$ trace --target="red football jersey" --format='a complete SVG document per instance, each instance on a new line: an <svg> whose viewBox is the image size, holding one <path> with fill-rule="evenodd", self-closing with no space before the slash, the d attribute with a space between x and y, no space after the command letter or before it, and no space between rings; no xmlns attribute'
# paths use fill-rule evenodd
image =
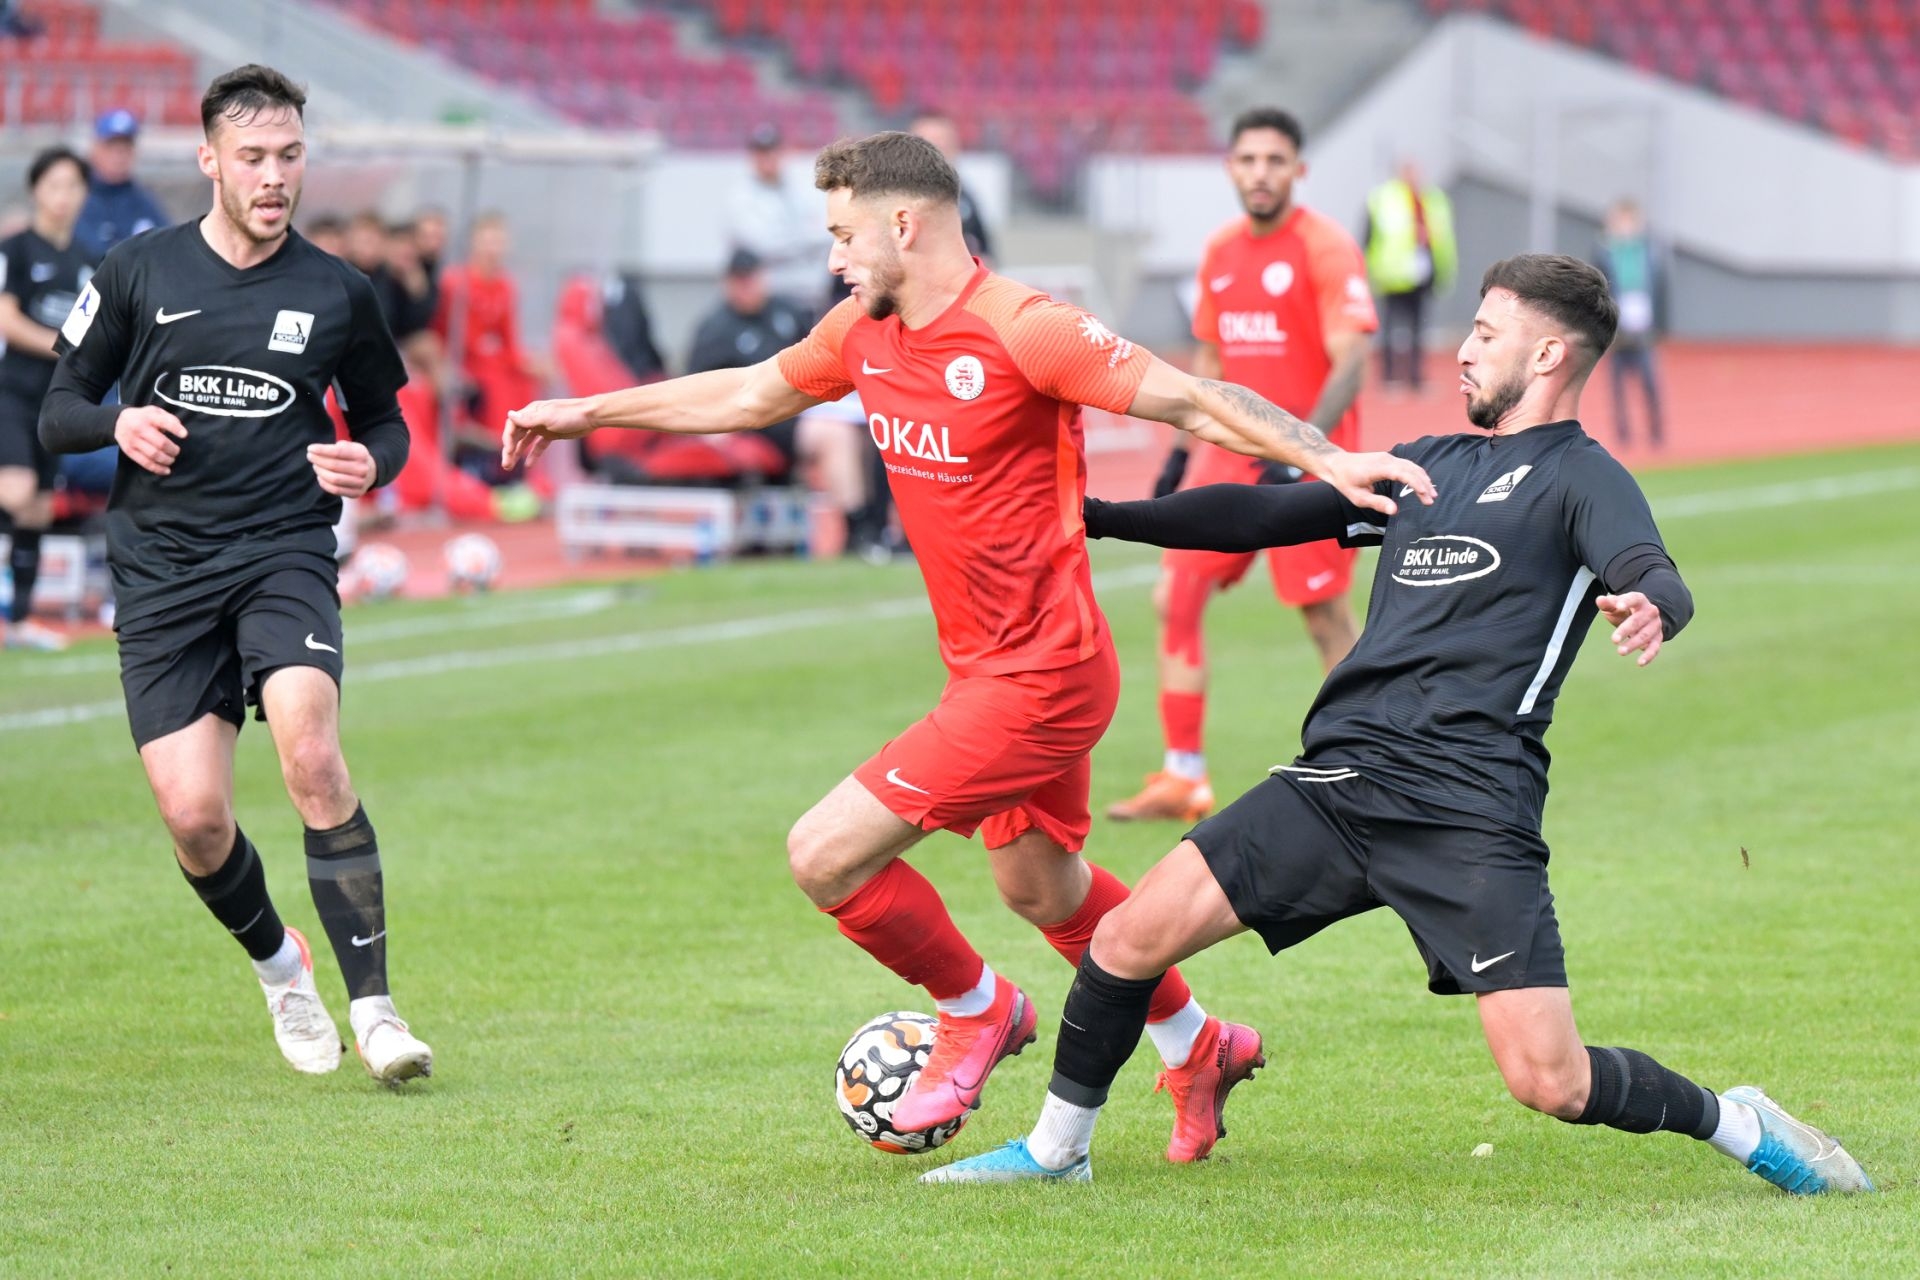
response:
<svg viewBox="0 0 1920 1280"><path fill-rule="evenodd" d="M1236 218L1210 238L1198 274L1199 293L1193 321L1193 337L1219 347L1223 380L1251 388L1294 415L1305 419L1314 408L1332 366L1324 346L1328 335L1340 332L1373 332L1379 328L1361 251L1352 237L1332 219L1298 205L1276 230L1262 236L1252 234L1249 218ZM1329 435L1348 448L1356 444L1358 414L1351 409ZM1234 467L1258 471L1258 460L1239 460ZM1214 445L1204 452L1235 458Z"/></svg>
<svg viewBox="0 0 1920 1280"><path fill-rule="evenodd" d="M884 456L892 493L927 585L946 665L958 677L1054 669L1087 659L1107 641L1106 624L1094 600L1081 515L1086 476L1080 406L1125 412L1144 378L1152 357L1088 314L981 268L946 312L918 329L907 329L897 316L875 322L850 298L839 303L806 338L779 355L779 371L796 390L830 401L857 389L868 416L868 434Z"/></svg>

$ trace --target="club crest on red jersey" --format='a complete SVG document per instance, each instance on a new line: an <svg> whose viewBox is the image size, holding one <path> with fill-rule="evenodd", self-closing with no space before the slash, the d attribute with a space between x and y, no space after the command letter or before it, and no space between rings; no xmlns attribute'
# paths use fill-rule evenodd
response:
<svg viewBox="0 0 1920 1280"><path fill-rule="evenodd" d="M980 359L971 355L963 355L950 362L945 371L946 385L953 396L964 401L970 401L979 397L984 391L984 369Z"/></svg>
<svg viewBox="0 0 1920 1280"><path fill-rule="evenodd" d="M1270 263L1262 270L1261 284L1269 294L1276 297L1283 295L1289 290L1295 279L1294 268L1290 262L1279 260Z"/></svg>

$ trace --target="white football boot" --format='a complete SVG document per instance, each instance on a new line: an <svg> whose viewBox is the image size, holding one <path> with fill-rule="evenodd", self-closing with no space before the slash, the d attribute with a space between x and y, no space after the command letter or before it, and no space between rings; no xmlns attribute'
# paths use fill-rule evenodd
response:
<svg viewBox="0 0 1920 1280"><path fill-rule="evenodd" d="M432 1076L432 1052L430 1047L411 1033L406 1022L397 1015L389 995L356 999L350 1006L350 1020L354 1028L357 1052L370 1075L383 1083L394 1085L413 1078Z"/></svg>
<svg viewBox="0 0 1920 1280"><path fill-rule="evenodd" d="M346 1049L332 1020L321 1001L314 978L312 956L307 940L298 930L288 926L285 933L297 944L301 964L293 980L283 984L261 982L274 1027L275 1038L283 1055L296 1070L310 1074L324 1074L337 1069Z"/></svg>

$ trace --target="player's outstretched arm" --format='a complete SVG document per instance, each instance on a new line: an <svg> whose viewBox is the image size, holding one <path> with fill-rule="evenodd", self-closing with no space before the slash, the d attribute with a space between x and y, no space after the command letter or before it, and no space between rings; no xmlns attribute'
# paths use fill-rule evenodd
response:
<svg viewBox="0 0 1920 1280"><path fill-rule="evenodd" d="M1398 509L1392 499L1374 491L1375 484L1389 480L1408 489L1424 503L1432 503L1435 491L1428 475L1418 465L1388 453L1350 454L1331 443L1319 430L1244 387L1218 380L1196 378L1154 358L1128 411L1133 416L1166 422L1201 439L1243 454L1297 467L1328 482L1353 505L1391 515Z"/></svg>
<svg viewBox="0 0 1920 1280"><path fill-rule="evenodd" d="M776 358L746 368L715 370L588 397L539 401L509 413L502 437L502 466L509 469L523 461L532 464L553 440L579 438L599 428L647 429L684 434L715 434L765 427L795 416L823 401L794 388L780 372Z"/></svg>
<svg viewBox="0 0 1920 1280"><path fill-rule="evenodd" d="M1330 485L1286 485L1210 484L1150 500L1110 502L1087 496L1083 501L1083 518L1088 538L1112 538L1162 547L1238 553L1336 538L1346 531L1349 509Z"/></svg>

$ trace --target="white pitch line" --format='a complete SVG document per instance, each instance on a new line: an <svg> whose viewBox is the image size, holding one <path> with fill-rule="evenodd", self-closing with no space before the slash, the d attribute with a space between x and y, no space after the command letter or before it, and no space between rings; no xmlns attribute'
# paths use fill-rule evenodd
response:
<svg viewBox="0 0 1920 1280"><path fill-rule="evenodd" d="M1680 518L1803 504L1920 487L1920 467L1899 467L1880 470L1684 495L1652 503L1656 515L1663 518Z"/></svg>
<svg viewBox="0 0 1920 1280"><path fill-rule="evenodd" d="M350 670L351 680L357 684L548 661L586 658L736 640L867 621L880 621L925 615L929 608L923 595L846 608L806 610L646 632L480 650L456 651L370 664ZM1653 504L1659 517L1673 519L1827 501L1920 487L1920 467L1900 467L1676 496ZM123 704L116 699L0 715L0 733L75 724L123 714ZM1116 590L1155 582L1159 572L1157 565L1140 565L1096 575L1097 589ZM413 626L413 620L395 621L391 626ZM109 659L107 669L118 669Z"/></svg>
<svg viewBox="0 0 1920 1280"><path fill-rule="evenodd" d="M348 676L352 685L536 663L587 659L659 649L706 645L828 627L924 616L930 611L924 594L847 607L810 609L641 632L477 650L458 650L349 667ZM124 714L124 704L116 699L0 715L0 732L78 724ZM1112 591L1145 585L1158 579L1159 566L1147 564L1095 575L1096 590Z"/></svg>
<svg viewBox="0 0 1920 1280"><path fill-rule="evenodd" d="M494 629L531 621L583 617L607 610L620 602L621 591L611 588L603 588L519 601L496 597L483 604L476 600L469 610L351 625L350 635L356 645L429 635L438 635ZM111 655L86 655L67 658L55 658L33 664L32 675L68 675L118 672L118 659Z"/></svg>

